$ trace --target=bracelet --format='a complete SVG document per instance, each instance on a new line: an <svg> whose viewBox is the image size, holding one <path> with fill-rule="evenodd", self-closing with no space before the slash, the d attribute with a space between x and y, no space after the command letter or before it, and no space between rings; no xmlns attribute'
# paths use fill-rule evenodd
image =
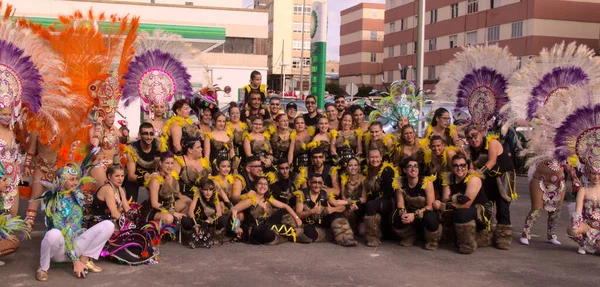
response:
<svg viewBox="0 0 600 287"><path fill-rule="evenodd" d="M299 216L296 215L294 218L297 219L299 219Z"/></svg>
<svg viewBox="0 0 600 287"><path fill-rule="evenodd" d="M489 169L485 164L484 166L479 169L479 170L482 174L486 174L488 171L489 173Z"/></svg>

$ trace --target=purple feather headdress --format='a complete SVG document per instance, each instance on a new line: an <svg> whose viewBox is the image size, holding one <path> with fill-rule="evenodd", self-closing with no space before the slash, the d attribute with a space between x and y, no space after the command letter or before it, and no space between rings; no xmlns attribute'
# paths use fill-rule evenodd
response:
<svg viewBox="0 0 600 287"><path fill-rule="evenodd" d="M471 116L471 120L475 122L486 122L492 119L498 112L508 101L508 97L506 92L507 84L507 79L501 74L492 68L484 66L478 69L474 69L471 73L467 74L460 83L458 90L455 111L462 111L467 110Z"/></svg>
<svg viewBox="0 0 600 287"><path fill-rule="evenodd" d="M544 106L548 99L554 95L559 90L564 89L568 89L571 87L581 87L589 82L588 76L582 68L572 66L570 67L556 67L549 73L545 74L538 84L531 91L531 96L527 104L527 120L531 120L538 116L539 109Z"/></svg>
<svg viewBox="0 0 600 287"><path fill-rule="evenodd" d="M29 56L24 56L24 52L11 43L0 39L0 108L11 108L14 117L18 117L20 113L21 103L26 104L33 113L37 113L41 107L41 98L40 94L42 90L42 77Z"/></svg>
<svg viewBox="0 0 600 287"><path fill-rule="evenodd" d="M191 76L182 62L175 58L169 53L158 50L150 50L136 57L130 64L128 73L125 76L126 82L123 93L122 99L126 107L134 100L139 97L146 103L151 105L157 103L168 103L176 93L188 99L193 98L193 92L190 80Z"/></svg>
<svg viewBox="0 0 600 287"><path fill-rule="evenodd" d="M576 155L580 162L585 165L587 169L596 172L600 172L600 104L596 104L594 107L588 106L579 108L566 118L557 130L557 132L554 138L555 152L557 159L562 161Z"/></svg>

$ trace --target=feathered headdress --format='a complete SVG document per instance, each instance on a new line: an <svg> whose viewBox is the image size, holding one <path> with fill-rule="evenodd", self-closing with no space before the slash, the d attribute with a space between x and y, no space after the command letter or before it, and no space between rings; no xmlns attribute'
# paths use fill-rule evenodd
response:
<svg viewBox="0 0 600 287"><path fill-rule="evenodd" d="M555 135L553 143L556 146L555 155L559 161L570 159L572 165L578 161L585 165L587 170L596 173L600 173L600 103L593 106L585 106L578 109L568 116L559 127L560 132Z"/></svg>
<svg viewBox="0 0 600 287"><path fill-rule="evenodd" d="M151 106L157 103L161 103L166 104L172 100L174 95L178 94L185 98L191 99L193 96L192 86L190 81L191 77L184 64L194 60L197 53L191 46L183 41L180 35L165 33L159 30L155 30L152 35L146 32L140 32L140 36L137 43L138 47L135 60L130 63L129 71L125 76L126 82L123 93L123 99L126 106L139 97L147 104Z"/></svg>
<svg viewBox="0 0 600 287"><path fill-rule="evenodd" d="M410 125L416 126L421 118L421 114L418 105L424 103L422 91L412 82L405 80L400 81L396 81L391 84L389 96L382 98L377 105L377 110L372 112L370 115L371 122L379 116L386 118L393 126L397 126L399 120L403 117L407 118Z"/></svg>
<svg viewBox="0 0 600 287"><path fill-rule="evenodd" d="M455 54L455 59L446 64L444 70L436 87L436 99L456 102L455 112L464 111L470 114L471 121L490 124L492 119L497 116L501 108L508 102L507 91L508 80L518 67L518 59L510 54L507 48L501 48L496 45L479 45L475 46L464 47L462 52Z"/></svg>
<svg viewBox="0 0 600 287"><path fill-rule="evenodd" d="M510 79L508 93L510 101L507 111L512 123L520 119L532 120L547 115L541 110L560 90L568 90L573 87L597 86L600 82L600 61L593 57L595 52L584 45L577 46L574 41L567 46L564 42L556 45L551 50L543 49L538 57L530 61L525 65ZM573 111L560 109L551 112L564 113L564 117Z"/></svg>

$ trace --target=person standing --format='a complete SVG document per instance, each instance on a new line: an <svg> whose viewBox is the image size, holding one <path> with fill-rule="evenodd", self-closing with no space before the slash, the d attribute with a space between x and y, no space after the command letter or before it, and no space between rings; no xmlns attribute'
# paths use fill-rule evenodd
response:
<svg viewBox="0 0 600 287"><path fill-rule="evenodd" d="M318 123L320 116L317 111L317 106L316 97L312 95L310 95L305 98L305 104L308 111L307 113L303 115L304 120L307 127L311 126L316 127Z"/></svg>
<svg viewBox="0 0 600 287"><path fill-rule="evenodd" d="M144 185L146 175L155 171L160 160L160 153L158 143L155 136L154 128L150 122L143 122L139 128L139 132L140 140L136 141L125 147L124 152L125 150L127 161L127 179L123 184L128 198L133 198L133 201L137 201L139 188Z"/></svg>

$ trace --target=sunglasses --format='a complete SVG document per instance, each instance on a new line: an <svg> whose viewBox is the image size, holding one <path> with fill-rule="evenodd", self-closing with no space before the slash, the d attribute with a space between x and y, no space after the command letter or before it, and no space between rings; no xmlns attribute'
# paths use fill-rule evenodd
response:
<svg viewBox="0 0 600 287"><path fill-rule="evenodd" d="M278 106L281 104L277 103L270 103L271 106Z"/></svg>
<svg viewBox="0 0 600 287"><path fill-rule="evenodd" d="M252 165L254 166L249 166L247 167L254 168L260 168L263 166L259 165Z"/></svg>
<svg viewBox="0 0 600 287"><path fill-rule="evenodd" d="M341 104L345 103L345 101L337 101L334 103Z"/></svg>
<svg viewBox="0 0 600 287"><path fill-rule="evenodd" d="M463 164L453 164L453 167L456 168L466 168L467 166L467 164L465 163Z"/></svg>
<svg viewBox="0 0 600 287"><path fill-rule="evenodd" d="M410 164L412 165L408 165L407 164L406 169L419 169L419 168L418 164Z"/></svg>
<svg viewBox="0 0 600 287"><path fill-rule="evenodd" d="M304 104L308 105L312 105L316 104L316 102L310 101L309 101Z"/></svg>
<svg viewBox="0 0 600 287"><path fill-rule="evenodd" d="M154 133L152 132L141 132L140 134L141 136L145 136L154 135Z"/></svg>
<svg viewBox="0 0 600 287"><path fill-rule="evenodd" d="M323 185L323 181L311 181L311 184L322 185Z"/></svg>
<svg viewBox="0 0 600 287"><path fill-rule="evenodd" d="M466 136L467 141L468 140L472 140L477 138L479 134L475 132L476 133L472 133Z"/></svg>

